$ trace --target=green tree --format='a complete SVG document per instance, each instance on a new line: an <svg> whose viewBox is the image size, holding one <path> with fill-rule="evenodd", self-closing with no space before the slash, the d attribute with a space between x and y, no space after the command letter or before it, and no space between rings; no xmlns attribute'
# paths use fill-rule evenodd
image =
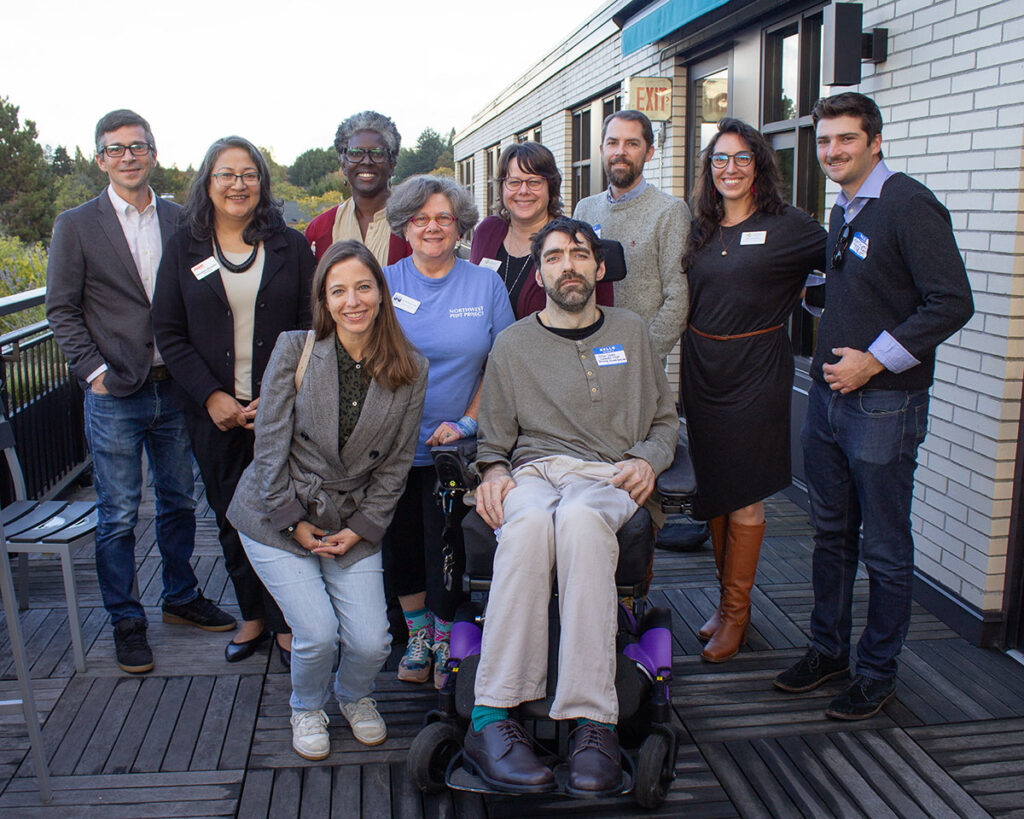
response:
<svg viewBox="0 0 1024 819"><path fill-rule="evenodd" d="M176 166L166 167L162 166L158 163L151 174L150 181L151 186L158 196L170 198L179 204L183 204L195 173L191 167L185 171L179 170Z"/></svg>
<svg viewBox="0 0 1024 819"><path fill-rule="evenodd" d="M82 204L97 195L100 189L87 174L76 171L67 175L58 177L53 182L53 192L54 212L60 213Z"/></svg>
<svg viewBox="0 0 1024 819"><path fill-rule="evenodd" d="M50 164L53 174L58 177L64 177L74 172L75 168L74 163L64 146L58 145L53 154L53 158Z"/></svg>
<svg viewBox="0 0 1024 819"><path fill-rule="evenodd" d="M446 140L439 133L428 127L424 129L418 138L416 148L402 148L399 153L394 178L396 183L416 174L430 173L439 166L439 160L443 159L445 152L451 150L451 139ZM448 159L449 167L453 160Z"/></svg>
<svg viewBox="0 0 1024 819"><path fill-rule="evenodd" d="M316 197L329 193L335 193L340 194L340 199L347 199L350 195L350 191L347 179L346 179L339 170L322 177L307 188L309 196Z"/></svg>
<svg viewBox="0 0 1024 819"><path fill-rule="evenodd" d="M332 149L314 148L306 151L298 156L288 170L288 178L291 183L300 187L307 188L327 175L337 171L339 166L338 156Z"/></svg>
<svg viewBox="0 0 1024 819"><path fill-rule="evenodd" d="M50 188L51 180L50 169L45 160L43 150L36 140L38 134L34 121L26 120L23 128L19 122L18 107L10 103L6 97L0 97L0 229L29 243L49 239L54 215Z"/></svg>
<svg viewBox="0 0 1024 819"><path fill-rule="evenodd" d="M270 171L272 188L275 189L279 186L288 182L287 174L288 168L279 164L274 160L270 149L260 146L258 149L266 162Z"/></svg>

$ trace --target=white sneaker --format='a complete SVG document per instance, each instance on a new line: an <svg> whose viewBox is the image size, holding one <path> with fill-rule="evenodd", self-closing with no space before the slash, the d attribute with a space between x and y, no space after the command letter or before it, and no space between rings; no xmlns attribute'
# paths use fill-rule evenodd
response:
<svg viewBox="0 0 1024 819"><path fill-rule="evenodd" d="M330 743L327 727L329 720L326 714L322 709L314 710L294 711L291 718L292 732L292 747L299 755L308 760L322 760L330 754Z"/></svg>
<svg viewBox="0 0 1024 819"><path fill-rule="evenodd" d="M364 697L354 702L340 704L341 712L348 722L356 739L363 744L370 746L378 745L384 742L387 736L387 730L383 719L376 708L376 703L372 698Z"/></svg>

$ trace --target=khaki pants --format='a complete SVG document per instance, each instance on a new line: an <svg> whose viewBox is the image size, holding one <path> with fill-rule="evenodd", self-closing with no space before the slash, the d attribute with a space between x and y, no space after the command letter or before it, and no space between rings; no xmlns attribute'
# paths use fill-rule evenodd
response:
<svg viewBox="0 0 1024 819"><path fill-rule="evenodd" d="M505 520L499 536L475 688L475 704L507 708L544 697L546 691L548 611L552 579L557 570L561 631L556 692L550 715L554 719L585 718L607 723L618 723L618 706L615 688L615 641L617 626L617 601L614 578L618 557L617 530L638 508L626 492L609 484L617 469L611 464L588 462L568 456L553 456L526 463L512 472L516 485L506 497L503 505Z"/></svg>

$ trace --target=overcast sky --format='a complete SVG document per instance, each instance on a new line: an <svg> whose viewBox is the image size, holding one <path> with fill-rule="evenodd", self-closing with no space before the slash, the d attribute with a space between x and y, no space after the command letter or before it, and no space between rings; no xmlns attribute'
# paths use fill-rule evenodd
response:
<svg viewBox="0 0 1024 819"><path fill-rule="evenodd" d="M413 146L422 129L459 130L500 91L605 4L605 0L415 0L315 0L288 4L266 0L227 3L222 0L156 0L150 3L119 0L30 0L5 5L0 53L0 94L19 107L21 120L35 120L41 144L79 146L91 156L94 124L101 115L114 108L129 107L151 121L162 165L198 165L207 147L217 138L234 132L271 149L275 159L285 165L310 147L330 147L339 120L369 107L394 118L406 145Z"/></svg>

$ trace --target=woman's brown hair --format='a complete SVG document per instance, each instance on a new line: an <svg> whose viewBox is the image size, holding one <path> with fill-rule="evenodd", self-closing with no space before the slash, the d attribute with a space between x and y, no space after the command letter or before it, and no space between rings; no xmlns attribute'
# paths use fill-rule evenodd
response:
<svg viewBox="0 0 1024 819"><path fill-rule="evenodd" d="M313 275L311 300L314 332L318 341L336 332L336 323L326 306L326 278L332 267L349 259L356 259L371 271L381 297L380 307L364 351L364 366L367 374L389 390L413 383L419 375L419 369L413 355L413 348L399 325L391 300L391 295L378 260L360 241L344 240L331 245L320 260Z"/></svg>

